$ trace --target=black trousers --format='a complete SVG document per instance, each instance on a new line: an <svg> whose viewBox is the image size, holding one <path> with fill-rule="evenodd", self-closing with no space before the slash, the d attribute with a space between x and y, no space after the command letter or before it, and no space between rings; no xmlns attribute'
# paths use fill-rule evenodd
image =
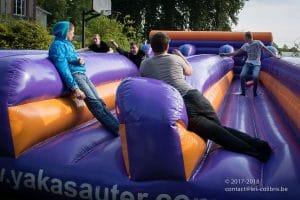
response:
<svg viewBox="0 0 300 200"><path fill-rule="evenodd" d="M247 134L232 128L222 126L220 121L212 106L208 100L197 90L190 90L183 98L186 106L189 120L188 129L194 132L204 139L209 139L220 145L224 148L231 151L242 153L259 158L261 155L260 147L262 144L264 142L256 138L252 137Z"/></svg>

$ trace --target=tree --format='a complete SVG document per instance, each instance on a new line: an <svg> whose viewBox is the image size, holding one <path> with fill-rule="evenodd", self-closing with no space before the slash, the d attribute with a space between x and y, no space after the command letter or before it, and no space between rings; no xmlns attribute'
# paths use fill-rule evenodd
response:
<svg viewBox="0 0 300 200"><path fill-rule="evenodd" d="M295 47L290 48L290 51L296 53L300 51L296 48L298 47L293 46Z"/></svg>
<svg viewBox="0 0 300 200"><path fill-rule="evenodd" d="M86 12L92 10L92 1L90 0L67 0L68 7L67 14L73 22L77 25L81 25L82 21L82 12L84 11Z"/></svg>
<svg viewBox="0 0 300 200"><path fill-rule="evenodd" d="M133 40L137 42L141 42L135 30L131 30L132 35L131 36L133 37L129 37L125 34L123 34L123 31L126 26L126 25L119 22L115 19L111 19L107 17L103 16L98 17L93 19L88 23L86 33L87 37L87 41L88 45L90 43L90 39L92 35L96 33L100 34L101 38L101 40L108 41L112 40L116 41L119 45L121 47L125 49L129 49L129 43Z"/></svg>
<svg viewBox="0 0 300 200"><path fill-rule="evenodd" d="M58 21L65 20L72 20L75 24L79 25L81 24L82 12L84 11L88 11L92 9L92 1L90 0L50 0L52 1L46 0L37 0L37 4L53 14L48 17L48 25L51 25Z"/></svg>
<svg viewBox="0 0 300 200"><path fill-rule="evenodd" d="M130 15L136 23L136 27L138 26L142 27L141 31L146 38L150 30L157 29L184 30L186 29L193 30L223 30L230 31L232 25L237 23L237 15L244 5L246 0L162 0L164 1L156 0L141 0L133 2L129 0L112 0L113 6L113 12L117 13L122 16Z"/></svg>
<svg viewBox="0 0 300 200"><path fill-rule="evenodd" d="M272 46L274 46L278 51L279 55L282 55L282 49L274 42L272 42Z"/></svg>
<svg viewBox="0 0 300 200"><path fill-rule="evenodd" d="M114 11L111 17L100 16L86 23L86 37L88 41L92 34L99 33L105 41L106 40L113 39L119 42L120 46L126 49L129 45L129 41L134 40L138 42L141 42L141 37L136 28L138 24L128 15L119 15ZM53 14L49 17L48 24L51 28L56 21L66 20L70 20L75 24L76 28L76 35L81 35L82 15L83 11L87 12L88 11L92 10L92 0L50 0L52 1L44 0L38 0L37 2L39 6L48 10ZM74 40L74 44L78 49L80 46L80 41ZM118 21L114 19L118 17Z"/></svg>
<svg viewBox="0 0 300 200"><path fill-rule="evenodd" d="M287 45L285 43L281 49L282 51L287 52L289 51L289 49Z"/></svg>
<svg viewBox="0 0 300 200"><path fill-rule="evenodd" d="M124 28L125 31L133 27L137 32L142 34L146 39L151 30L156 29L185 30L211 30L230 31L233 24L237 24L237 16L247 0L134 0L112 0L112 16L109 18L116 18L119 22L124 23L124 19L126 20L130 19L133 23L128 23ZM49 23L50 25L59 20L67 19L71 18L78 25L82 24L81 23L82 10L86 11L91 10L92 4L92 0L53 0L49 1L43 0L38 0L38 4L53 14L49 18Z"/></svg>
<svg viewBox="0 0 300 200"><path fill-rule="evenodd" d="M67 0L50 0L52 1L46 0L37 0L37 5L38 5L43 8L52 13L48 17L48 25L51 25L58 21L62 20L66 20L69 19L68 13L69 5Z"/></svg>
<svg viewBox="0 0 300 200"><path fill-rule="evenodd" d="M135 21L134 22L133 26L137 29L140 30L142 29L142 25L143 17L141 14L142 13L141 11L144 7L145 5L143 4L144 0L135 0L133 3L132 1L130 2L127 0L112 0L112 17L115 17L118 21L122 22L123 19L128 16ZM155 0L153 0L154 5L155 4Z"/></svg>

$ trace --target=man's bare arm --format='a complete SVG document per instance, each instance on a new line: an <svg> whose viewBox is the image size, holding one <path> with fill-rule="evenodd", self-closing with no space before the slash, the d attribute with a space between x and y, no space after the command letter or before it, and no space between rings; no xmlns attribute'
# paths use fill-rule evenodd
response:
<svg viewBox="0 0 300 200"><path fill-rule="evenodd" d="M240 49L237 50L233 52L229 53L221 53L218 55L223 56L235 56L242 53L244 50L240 48Z"/></svg>
<svg viewBox="0 0 300 200"><path fill-rule="evenodd" d="M175 49L173 52L173 54L174 54L182 58L184 61L186 65L183 69L184 69L184 75L188 76L192 75L192 67L190 63L182 54L179 50Z"/></svg>

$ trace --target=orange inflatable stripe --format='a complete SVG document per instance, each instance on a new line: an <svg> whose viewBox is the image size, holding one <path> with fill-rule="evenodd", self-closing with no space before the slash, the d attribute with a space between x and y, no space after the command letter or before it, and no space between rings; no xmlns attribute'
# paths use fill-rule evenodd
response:
<svg viewBox="0 0 300 200"><path fill-rule="evenodd" d="M218 110L225 96L227 89L229 86L232 80L233 76L233 72L231 71L225 75L225 76L212 86L206 91L204 92L204 96L209 100L216 112Z"/></svg>
<svg viewBox="0 0 300 200"><path fill-rule="evenodd" d="M131 176L130 173L129 159L128 150L127 141L126 132L126 128L125 124L120 124L120 133L122 148L123 157L124 159L123 158L125 165L126 171L130 179Z"/></svg>
<svg viewBox="0 0 300 200"><path fill-rule="evenodd" d="M244 32L233 32L213 31L178 31L158 30L154 30L150 32L149 37L150 39L155 33L160 32L164 32L168 34L171 39L178 40L214 40L218 41L220 40L239 41L243 41L244 39ZM259 40L271 42L273 41L272 33L270 32L253 32L253 38L257 40Z"/></svg>
<svg viewBox="0 0 300 200"><path fill-rule="evenodd" d="M204 140L194 133L187 130L182 122L178 122L177 127L179 131L180 138L182 150L184 165L185 170L186 180L189 180L195 168L199 161L203 156L205 152L206 148L206 144ZM218 110L225 96L227 90L232 80L233 76L233 72L231 71L226 74L226 75L207 90L203 95L209 100L216 111Z"/></svg>
<svg viewBox="0 0 300 200"><path fill-rule="evenodd" d="M194 133L187 130L185 126L182 122L177 122L177 126L180 138L181 145L185 172L186 180L189 180L196 166L200 160L203 156L206 150L206 143L204 140Z"/></svg>
<svg viewBox="0 0 300 200"><path fill-rule="evenodd" d="M77 107L73 100L70 98L58 98L56 99L52 99L40 101L9 107L8 109L11 131L16 158L23 152L32 146L48 138L74 127L75 126L88 121L92 119L93 117L84 103L82 107ZM113 109L115 106L115 94L120 81L108 83L96 87L99 94L106 104L109 109Z"/></svg>
<svg viewBox="0 0 300 200"><path fill-rule="evenodd" d="M206 149L206 144L204 140L194 133L187 130L183 123L177 123L177 127L179 131L181 143L183 158L184 162L186 179L189 180L197 164L204 154ZM227 90L232 80L234 72L230 71L221 79L207 90L203 95L209 100L216 111L218 110L225 96Z"/></svg>
<svg viewBox="0 0 300 200"><path fill-rule="evenodd" d="M267 88L268 88L275 97L288 116L291 121L295 124L298 130L300 131L300 95L298 95L292 92L289 88L284 85L279 81L270 75L265 72L261 71L263 72L260 72L260 79L263 84Z"/></svg>

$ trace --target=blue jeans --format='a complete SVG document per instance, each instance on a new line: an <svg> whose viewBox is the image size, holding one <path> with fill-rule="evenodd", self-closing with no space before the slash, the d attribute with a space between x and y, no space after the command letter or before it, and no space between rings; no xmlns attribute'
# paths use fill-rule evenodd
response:
<svg viewBox="0 0 300 200"><path fill-rule="evenodd" d="M254 65L250 63L245 63L242 69L242 71L240 75L241 82L241 86L242 94L245 94L245 92L246 78L249 72L252 71L252 76L254 83L253 90L253 94L256 95L257 95L256 90L257 92L257 87L259 75L260 70L261 66L259 65Z"/></svg>
<svg viewBox="0 0 300 200"><path fill-rule="evenodd" d="M108 130L115 134L116 135L118 135L119 129L119 123L117 119L113 116L106 106L102 99L99 97L94 85L92 83L86 75L78 72L79 73L73 73L73 76L80 89L86 96L84 100L87 106L96 119Z"/></svg>

